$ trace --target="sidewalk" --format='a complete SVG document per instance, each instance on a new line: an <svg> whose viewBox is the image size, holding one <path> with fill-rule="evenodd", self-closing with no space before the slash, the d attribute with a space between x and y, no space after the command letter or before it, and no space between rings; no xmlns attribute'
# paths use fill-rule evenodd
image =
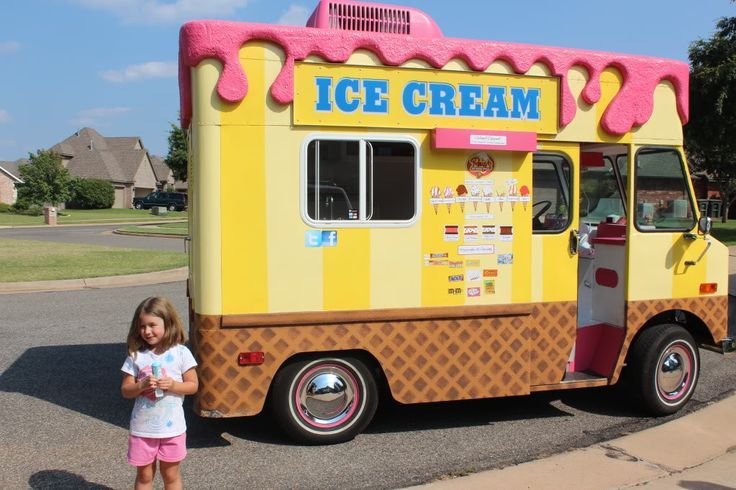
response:
<svg viewBox="0 0 736 490"><path fill-rule="evenodd" d="M454 479L442 480L418 487L436 490L535 489L588 489L644 487L650 489L736 489L736 432L732 428L736 407L736 394L693 413L662 425L614 440L550 457L497 470L492 470Z"/></svg>

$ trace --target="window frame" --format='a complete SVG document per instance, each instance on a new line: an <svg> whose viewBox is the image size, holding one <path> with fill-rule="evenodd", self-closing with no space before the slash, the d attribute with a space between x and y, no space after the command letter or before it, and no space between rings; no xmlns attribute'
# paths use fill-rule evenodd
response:
<svg viewBox="0 0 736 490"><path fill-rule="evenodd" d="M413 226L421 217L422 212L421 199L421 147L417 140L411 136L380 133L312 133L303 138L300 156L300 214L304 223L313 228L403 228ZM369 147L371 142L408 143L414 148L415 198L414 202L415 210L413 217L408 220L396 221L346 220L325 220L317 221L308 216L308 148L311 142L316 140L333 141L357 141L359 146L360 173L361 189L365 189L364 185L368 178L367 164L369 160L366 152L366 159L361 158L365 148ZM363 192L360 199L360 206L364 209L367 196Z"/></svg>
<svg viewBox="0 0 736 490"><path fill-rule="evenodd" d="M561 152L547 151L532 152L532 185L533 185L534 161L536 157L559 157L568 164L570 175L570 182L566 183L561 179L561 175L564 175L564 171L548 160L542 160L555 166L555 173L561 188L564 192L564 187L567 186L568 197L569 201L568 206L568 221L565 227L559 230L534 230L532 225L532 235L557 235L565 233L574 225L574 212L577 212L573 197L575 182L574 167L570 158L567 154ZM532 198L531 205L531 218L533 221L534 215L534 201ZM536 193L536 188L533 187L533 193Z"/></svg>
<svg viewBox="0 0 736 490"><path fill-rule="evenodd" d="M686 167L683 155L678 147L660 146L642 146L637 149L633 163L634 177L633 187L634 189L633 201L634 207L631 219L636 230L641 233L678 233L689 232L697 225L699 209L694 203L692 190L691 179ZM638 218L638 191L639 193L638 179L639 173L638 160L640 153L652 150L665 150L673 153L677 156L684 179L685 186L693 217L691 226L687 228L643 229L639 227Z"/></svg>

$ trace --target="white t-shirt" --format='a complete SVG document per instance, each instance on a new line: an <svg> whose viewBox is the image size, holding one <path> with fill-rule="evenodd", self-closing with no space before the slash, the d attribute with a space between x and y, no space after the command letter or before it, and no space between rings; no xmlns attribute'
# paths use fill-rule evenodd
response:
<svg viewBox="0 0 736 490"><path fill-rule="evenodd" d="M154 438L165 438L178 436L186 431L186 426L183 408L184 395L176 394L164 391L165 396L156 400L155 393L151 390L143 393L136 398L130 421L130 434L136 436ZM155 354L152 350L137 352L135 358L128 356L121 369L124 373L131 375L138 381L152 374L152 364L157 360L161 366L161 378L170 377L176 381L183 382L183 373L198 365L190 351L183 345L177 345L161 354Z"/></svg>

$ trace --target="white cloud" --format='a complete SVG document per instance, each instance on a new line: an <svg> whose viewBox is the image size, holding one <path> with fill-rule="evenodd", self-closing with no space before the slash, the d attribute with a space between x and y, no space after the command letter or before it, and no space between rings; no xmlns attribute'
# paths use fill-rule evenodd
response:
<svg viewBox="0 0 736 490"><path fill-rule="evenodd" d="M288 9L277 21L278 24L284 25L305 26L311 12L308 8L297 4L291 4Z"/></svg>
<svg viewBox="0 0 736 490"><path fill-rule="evenodd" d="M238 9L245 7L251 0L116 0L68 0L68 1L87 7L109 12L126 22L135 23L174 23L203 18L216 18L220 19L232 17Z"/></svg>
<svg viewBox="0 0 736 490"><path fill-rule="evenodd" d="M136 65L131 65L121 70L109 70L98 73L100 77L105 80L116 83L120 83L147 79L173 77L177 76L178 72L178 66L177 62L165 61L154 61Z"/></svg>
<svg viewBox="0 0 736 490"><path fill-rule="evenodd" d="M5 123L9 123L13 120L12 119L9 112L5 110L1 109L0 110L0 124Z"/></svg>
<svg viewBox="0 0 736 490"><path fill-rule="evenodd" d="M111 108L94 108L80 111L75 118L70 121L72 124L80 126L91 126L99 123L100 121L120 116L128 113L131 109L127 107L115 107Z"/></svg>
<svg viewBox="0 0 736 490"><path fill-rule="evenodd" d="M8 41L6 42L0 42L0 53L8 53L16 51L20 49L21 45L21 44L15 41Z"/></svg>

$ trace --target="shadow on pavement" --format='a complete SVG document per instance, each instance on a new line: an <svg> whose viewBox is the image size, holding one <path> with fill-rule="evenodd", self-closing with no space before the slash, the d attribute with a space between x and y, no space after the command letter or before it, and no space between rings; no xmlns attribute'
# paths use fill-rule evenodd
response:
<svg viewBox="0 0 736 490"><path fill-rule="evenodd" d="M45 470L32 474L28 482L30 488L34 490L48 489L91 490L112 490L112 488L107 486L93 483L87 481L81 476L62 470Z"/></svg>
<svg viewBox="0 0 736 490"><path fill-rule="evenodd" d="M734 490L735 487L725 486L704 481L696 481L682 480L678 482L678 487L690 490Z"/></svg>
<svg viewBox="0 0 736 490"><path fill-rule="evenodd" d="M19 393L40 399L128 430L133 401L124 399L120 393L122 374L120 369L126 356L125 343L112 344L70 345L36 347L26 350L0 377L0 391ZM217 431L218 425L194 415L191 410L191 397L186 397L185 412L189 429L188 446L193 448L230 445L220 435L222 431Z"/></svg>

